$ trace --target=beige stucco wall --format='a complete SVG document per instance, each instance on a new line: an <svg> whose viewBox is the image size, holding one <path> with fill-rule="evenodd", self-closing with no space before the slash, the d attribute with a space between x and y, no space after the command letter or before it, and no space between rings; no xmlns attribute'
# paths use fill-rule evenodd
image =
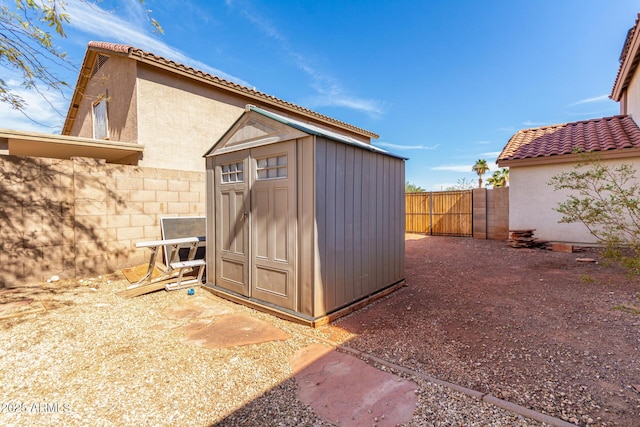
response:
<svg viewBox="0 0 640 427"><path fill-rule="evenodd" d="M635 122L640 124L640 73L636 72L628 87L625 95L626 105L626 114L631 115ZM625 102L621 102L621 113L625 114L624 107L625 109Z"/></svg>
<svg viewBox="0 0 640 427"><path fill-rule="evenodd" d="M202 156L230 127L244 111L246 101L236 97L231 97L224 93L179 76L140 64L137 90L138 106L139 141L145 145L145 151L140 165L174 169L205 171L205 162Z"/></svg>
<svg viewBox="0 0 640 427"><path fill-rule="evenodd" d="M536 229L534 236L539 239L549 241L558 241L582 243L596 243L596 240L582 223L558 223L562 216L553 210L561 202L566 201L569 191L555 191L548 183L552 176L573 170L573 163L558 164L534 166L510 166L509 217L509 229ZM625 159L620 161L605 161L605 165L613 165L621 163L632 164L640 173L640 160Z"/></svg>
<svg viewBox="0 0 640 427"><path fill-rule="evenodd" d="M109 135L110 140L126 142L138 142L137 135L137 100L135 95L136 87L136 62L131 60L117 56L111 56L100 69L89 81L85 90L83 100L80 106L70 134L74 136L93 138L93 127L92 106L101 97L108 97L107 108Z"/></svg>

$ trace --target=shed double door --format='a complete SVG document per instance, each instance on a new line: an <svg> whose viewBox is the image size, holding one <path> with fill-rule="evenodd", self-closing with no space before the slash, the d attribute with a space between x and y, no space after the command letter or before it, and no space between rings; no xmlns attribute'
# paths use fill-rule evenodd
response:
<svg viewBox="0 0 640 427"><path fill-rule="evenodd" d="M296 191L296 163L295 140L216 156L214 192L215 190L216 285L242 295L290 309L295 309L296 293L296 242L297 220Z"/></svg>

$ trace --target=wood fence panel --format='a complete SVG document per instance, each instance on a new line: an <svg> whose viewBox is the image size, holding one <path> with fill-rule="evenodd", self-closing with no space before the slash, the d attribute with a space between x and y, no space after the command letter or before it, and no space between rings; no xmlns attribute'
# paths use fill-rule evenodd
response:
<svg viewBox="0 0 640 427"><path fill-rule="evenodd" d="M471 189L463 191L405 193L406 202L405 209L406 215L406 232L421 233L433 235L462 236L472 236L473 210L473 197Z"/></svg>
<svg viewBox="0 0 640 427"><path fill-rule="evenodd" d="M431 192L421 192L419 193L405 193L405 229L407 232L431 234Z"/></svg>

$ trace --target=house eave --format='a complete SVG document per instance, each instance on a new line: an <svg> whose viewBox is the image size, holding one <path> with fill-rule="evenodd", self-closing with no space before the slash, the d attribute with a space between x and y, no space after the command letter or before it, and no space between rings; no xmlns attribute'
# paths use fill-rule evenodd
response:
<svg viewBox="0 0 640 427"><path fill-rule="evenodd" d="M568 163L578 163L584 160L584 154L567 154L541 157L518 159L506 159L498 160L497 163L499 167L510 167L533 166ZM605 151L594 151L592 153L602 160L609 160L629 158L640 158L640 148L626 148L622 149L618 149Z"/></svg>
<svg viewBox="0 0 640 427"><path fill-rule="evenodd" d="M55 158L60 159L69 159L73 157L85 157L103 159L109 163L137 164L138 159L144 150L144 146L140 144L105 140L100 140L59 135L20 131L7 129L0 129L0 143L5 146L3 151L5 155Z"/></svg>
<svg viewBox="0 0 640 427"><path fill-rule="evenodd" d="M629 49L627 50L625 58L622 58L622 62L611 93L610 98L616 102L620 102L624 92L628 86L638 66L638 62L640 61L640 32L636 21L636 30L633 34Z"/></svg>
<svg viewBox="0 0 640 427"><path fill-rule="evenodd" d="M84 59L79 71L77 81L71 98L63 127L62 128L61 135L70 135L73 127L84 91L91 74L91 70L96 56L99 52L97 50L87 49Z"/></svg>

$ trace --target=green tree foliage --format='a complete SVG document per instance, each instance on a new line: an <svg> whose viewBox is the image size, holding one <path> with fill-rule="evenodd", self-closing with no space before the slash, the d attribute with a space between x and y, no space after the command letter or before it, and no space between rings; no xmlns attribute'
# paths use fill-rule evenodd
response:
<svg viewBox="0 0 640 427"><path fill-rule="evenodd" d="M405 191L406 193L419 192L425 192L426 190L422 188L407 181L405 184Z"/></svg>
<svg viewBox="0 0 640 427"><path fill-rule="evenodd" d="M0 4L0 70L4 69L13 70L19 74L23 88L37 91L44 100L48 102L45 90L54 90L61 93L69 85L56 75L55 70L64 67L68 69L76 69L66 58L65 54L55 46L54 39L67 37L63 28L71 21L69 15L65 13L65 3L61 0L15 0L15 7L11 9L4 3ZM4 71L0 76L0 102L8 103L11 107L24 113L27 106L25 100L12 89L7 81L3 80ZM157 31L163 32L157 21L150 16L151 11L146 10L148 19ZM143 6L145 0L139 0Z"/></svg>
<svg viewBox="0 0 640 427"><path fill-rule="evenodd" d="M489 167L485 159L480 159L473 165L471 170L477 174L479 178L478 185L479 189L480 187L481 189L483 180L482 179L482 175L490 171Z"/></svg>
<svg viewBox="0 0 640 427"><path fill-rule="evenodd" d="M5 5L0 6L0 67L16 70L21 76L23 88L39 91L37 84L60 91L67 87L67 83L59 79L51 70L60 66L70 67L63 52L58 51L53 42L53 35L56 34L60 37L65 37L64 27L69 21L69 17L64 12L64 5L57 1L15 0L15 10L11 10ZM23 98L14 92L0 76L0 101L10 104L12 108L22 111L27 107ZM44 94L39 92L45 100Z"/></svg>
<svg viewBox="0 0 640 427"><path fill-rule="evenodd" d="M583 155L583 160L572 171L559 174L552 177L549 183L556 190L570 190L566 201L559 203L555 210L562 214L561 223L583 223L592 235L607 246L605 255L621 262L635 274L640 274L640 184L636 177L635 168L630 164L605 165L597 155L588 153Z"/></svg>
<svg viewBox="0 0 640 427"><path fill-rule="evenodd" d="M490 178L488 178L487 183L495 188L503 187L508 186L509 180L509 169L503 168L494 172Z"/></svg>

